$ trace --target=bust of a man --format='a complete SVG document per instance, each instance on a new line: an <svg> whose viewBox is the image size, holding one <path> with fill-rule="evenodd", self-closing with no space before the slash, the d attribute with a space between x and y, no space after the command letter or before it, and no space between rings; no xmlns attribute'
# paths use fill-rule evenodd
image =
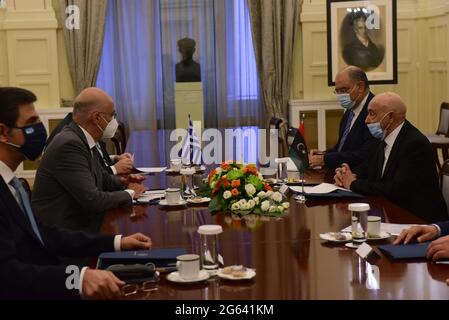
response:
<svg viewBox="0 0 449 320"><path fill-rule="evenodd" d="M195 48L196 44L194 40L189 38L184 38L178 41L179 52L180 52L182 56L182 61L176 64L176 82L201 82L201 73L200 64L194 61L192 57L195 52Z"/></svg>

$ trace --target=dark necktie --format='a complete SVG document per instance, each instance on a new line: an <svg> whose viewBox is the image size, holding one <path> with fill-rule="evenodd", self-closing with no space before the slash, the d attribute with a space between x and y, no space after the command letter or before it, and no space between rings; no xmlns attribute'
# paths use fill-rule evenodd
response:
<svg viewBox="0 0 449 320"><path fill-rule="evenodd" d="M26 215L37 238L40 240L42 244L44 244L40 233L33 213L30 202L29 197L22 184L18 179L17 177L14 177L10 183L12 187L16 190L19 196L20 201L20 205L22 209Z"/></svg>
<svg viewBox="0 0 449 320"><path fill-rule="evenodd" d="M341 152L342 149L349 133L351 129L351 124L353 119L355 115L353 111L351 109L349 112L348 118L347 118L345 127L342 138L341 138L339 146L337 151L340 152Z"/></svg>

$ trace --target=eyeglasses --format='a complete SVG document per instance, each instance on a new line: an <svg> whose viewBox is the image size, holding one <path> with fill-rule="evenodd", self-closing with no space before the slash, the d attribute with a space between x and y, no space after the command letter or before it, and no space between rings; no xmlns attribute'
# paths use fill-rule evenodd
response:
<svg viewBox="0 0 449 320"><path fill-rule="evenodd" d="M117 118L117 114L114 110L113 114L103 112L99 112L100 114L104 114L112 117L112 119L116 119Z"/></svg>
<svg viewBox="0 0 449 320"><path fill-rule="evenodd" d="M124 286L121 290L122 294L124 297L128 297L136 295L140 293L148 293L146 294L159 290L158 285L159 277L158 279L147 281L140 284L128 284Z"/></svg>

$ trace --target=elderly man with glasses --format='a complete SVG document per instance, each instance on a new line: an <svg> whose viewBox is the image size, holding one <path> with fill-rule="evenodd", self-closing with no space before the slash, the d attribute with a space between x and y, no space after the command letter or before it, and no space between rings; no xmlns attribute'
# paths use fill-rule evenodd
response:
<svg viewBox="0 0 449 320"><path fill-rule="evenodd" d="M73 122L64 128L54 139L45 152L37 172L32 199L33 210L43 223L72 230L83 231L91 233L98 233L105 213L109 209L125 206L131 206L134 199L138 198L146 188L142 185L143 177L134 175L119 177L109 173L100 164L101 155L97 148L97 141L113 136L118 125L113 100L102 90L95 88L87 88L76 98L73 113Z"/></svg>
<svg viewBox="0 0 449 320"><path fill-rule="evenodd" d="M368 79L366 73L358 67L350 66L343 70L337 75L335 83L335 94L342 107L346 111L342 118L340 125L338 143L332 148L324 152L317 150L310 150L309 163L312 168L325 166L331 170L333 170L345 163L350 164L351 167L355 167L363 162L374 149L378 142L371 135L365 123L365 120L368 114L368 105L374 96L370 91Z"/></svg>

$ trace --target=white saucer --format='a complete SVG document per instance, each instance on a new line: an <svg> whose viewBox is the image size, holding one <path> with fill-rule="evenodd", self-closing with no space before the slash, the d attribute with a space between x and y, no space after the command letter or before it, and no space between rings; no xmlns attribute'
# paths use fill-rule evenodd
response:
<svg viewBox="0 0 449 320"><path fill-rule="evenodd" d="M256 273L254 269L247 268L246 271L246 273L244 277L236 277L231 274L226 274L222 273L222 270L224 269L219 269L217 275L219 277L223 279L236 281L243 280L249 280L255 277L256 275Z"/></svg>
<svg viewBox="0 0 449 320"><path fill-rule="evenodd" d="M371 241L378 240L382 240L390 238L392 235L390 233L386 232L380 232L379 236L378 237L374 237L368 236L368 238L367 239Z"/></svg>
<svg viewBox="0 0 449 320"><path fill-rule="evenodd" d="M168 173L180 173L180 170L177 170L169 168L170 169L166 169L165 172Z"/></svg>
<svg viewBox="0 0 449 320"><path fill-rule="evenodd" d="M333 234L335 234L335 232L329 232L327 233L318 235L320 236L320 239L325 240L331 242L338 243L342 243L346 242L351 241L352 237L350 233L340 233L346 237L344 240L337 240Z"/></svg>
<svg viewBox="0 0 449 320"><path fill-rule="evenodd" d="M357 245L352 242L349 242L344 245L347 247L353 249L358 249L363 242Z"/></svg>
<svg viewBox="0 0 449 320"><path fill-rule="evenodd" d="M177 203L171 203L169 204L166 199L162 199L164 200L160 200L159 205L164 206L180 206L185 205L188 203L184 200L182 200Z"/></svg>
<svg viewBox="0 0 449 320"><path fill-rule="evenodd" d="M207 203L211 201L211 198L205 197L203 197L203 198L199 200L201 201L193 201L193 199L187 199L187 202L191 204L200 204Z"/></svg>
<svg viewBox="0 0 449 320"><path fill-rule="evenodd" d="M186 283L184 284L190 283L194 283L204 281L208 279L209 279L210 275L209 274L206 270L201 270L199 273L198 278L194 279L189 279L189 280L181 278L178 272L173 272L167 275L167 280L178 283Z"/></svg>

